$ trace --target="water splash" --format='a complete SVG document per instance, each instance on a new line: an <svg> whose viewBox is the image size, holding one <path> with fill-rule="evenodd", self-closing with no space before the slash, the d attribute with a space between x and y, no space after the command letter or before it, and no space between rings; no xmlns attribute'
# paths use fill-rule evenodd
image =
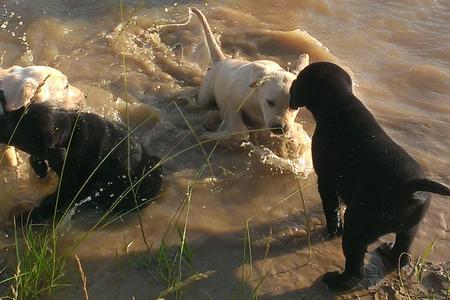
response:
<svg viewBox="0 0 450 300"><path fill-rule="evenodd" d="M60 222L60 228L64 228L67 232L68 231L71 229L69 222L76 213L78 208L82 205L92 200L94 198L90 196L86 198L81 200L73 205L73 207L69 210L65 216Z"/></svg>
<svg viewBox="0 0 450 300"><path fill-rule="evenodd" d="M250 141L242 144L243 148L250 148L250 151L257 154L263 164L267 164L278 168L281 172L286 171L290 172L304 180L313 170L311 151L311 139L307 133L304 130L301 124L295 123L293 124L291 132L283 135L282 136L270 134L261 135L252 137Z"/></svg>

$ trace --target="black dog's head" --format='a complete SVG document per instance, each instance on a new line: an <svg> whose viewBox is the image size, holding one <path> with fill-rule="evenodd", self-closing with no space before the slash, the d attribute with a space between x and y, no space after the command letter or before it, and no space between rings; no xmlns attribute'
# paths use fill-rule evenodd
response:
<svg viewBox="0 0 450 300"><path fill-rule="evenodd" d="M50 132L49 135L53 134L48 129L48 125L51 121L51 114L49 114L50 109L41 104L31 104L29 107L24 106L16 110L0 115L0 143L7 144L9 141L11 145L31 154L35 154L29 151L37 151L38 140L42 138L42 133L46 130Z"/></svg>
<svg viewBox="0 0 450 300"><path fill-rule="evenodd" d="M333 63L325 62L317 62L309 65L299 73L296 80L294 80L290 89L290 109L297 109L305 106L313 113L321 107L325 109L330 108L334 101L342 96L352 93L352 81L350 76L341 68Z"/></svg>

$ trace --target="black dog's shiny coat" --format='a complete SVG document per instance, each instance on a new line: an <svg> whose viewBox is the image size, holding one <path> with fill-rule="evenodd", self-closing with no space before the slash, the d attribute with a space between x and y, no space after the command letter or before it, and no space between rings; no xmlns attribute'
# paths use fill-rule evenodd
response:
<svg viewBox="0 0 450 300"><path fill-rule="evenodd" d="M398 145L389 137L362 103L353 95L351 78L343 69L331 63L322 62L312 64L302 70L292 85L290 91L290 108L295 109L305 106L313 115L317 123L312 142L313 164L318 177L318 188L322 201L328 232L332 236L343 233L343 251L346 259L345 270L342 274L335 272L326 273L323 280L331 289L342 290L351 288L363 278L364 256L368 245L384 234L396 232L396 241L392 248L385 245L379 248L379 253L390 263L396 266L401 254L408 251L422 219L429 205L430 199L428 192L450 195L450 189L440 184L426 179L420 166ZM343 201L347 206L343 226L339 213L339 201ZM401 264L407 263L406 256L402 256Z"/></svg>
<svg viewBox="0 0 450 300"><path fill-rule="evenodd" d="M62 177L59 200L58 211L64 212L81 188L81 193L76 197L76 202L91 196L93 203L104 209L109 209L121 195L125 195L115 208L114 212L125 212L136 207L134 193L139 205L143 204L155 196L160 191L162 170L160 166L155 167L159 161L158 157L148 155L145 149L135 137L131 135L128 142L127 130L118 124L104 119L95 114L58 111L41 104L31 104L24 114L24 108L0 116L0 143L7 143L15 128L17 123L20 122L10 144L25 152L48 162L49 167ZM35 208L31 215L34 222L50 217L54 211L57 193L43 200L39 207ZM133 190L126 193L130 186L130 177L134 184L146 173L152 170ZM45 175L46 167L41 163L33 165L41 175ZM128 148L130 153L128 173ZM68 144L73 130L73 138ZM63 167L67 150L67 159ZM99 165L106 156L106 161ZM82 187L87 182L86 186Z"/></svg>

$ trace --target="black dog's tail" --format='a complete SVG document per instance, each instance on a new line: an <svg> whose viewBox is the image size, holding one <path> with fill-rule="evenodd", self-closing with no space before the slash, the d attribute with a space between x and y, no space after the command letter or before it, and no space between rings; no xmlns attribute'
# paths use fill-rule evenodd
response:
<svg viewBox="0 0 450 300"><path fill-rule="evenodd" d="M422 191L435 193L443 195L450 196L450 189L444 185L441 184L431 180L425 179L412 179L407 182L405 186L406 190L410 193L413 193L418 191Z"/></svg>

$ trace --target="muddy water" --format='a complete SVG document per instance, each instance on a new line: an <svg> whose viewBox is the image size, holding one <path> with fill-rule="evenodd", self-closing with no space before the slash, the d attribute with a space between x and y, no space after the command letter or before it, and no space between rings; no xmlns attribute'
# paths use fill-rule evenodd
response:
<svg viewBox="0 0 450 300"><path fill-rule="evenodd" d="M214 271L210 277L186 289L185 299L240 299L242 290L248 294L259 285L258 293L262 299L334 299L334 294L327 292L318 279L325 271L336 270L344 266L340 240L325 241L323 217L313 174L301 182L303 194L314 228L312 235L312 263L308 264L308 245L305 233L305 221L296 179L293 175L262 164L259 157L246 149L216 148L201 176L196 180L198 172L204 167L205 153L198 147L186 150L197 142L185 120L186 118L198 135L205 131L204 123L215 112L199 109L193 100L202 77L210 62L200 26L195 20L184 26L163 26L172 23L184 23L187 19L187 6L202 7L226 54L251 60L263 58L272 59L287 68L303 53L309 53L312 61L327 60L337 62L351 70L357 85L356 92L394 139L419 161L430 177L449 185L450 153L450 72L449 31L450 3L446 1L332 1L231 1L126 1L121 22L119 1L5 0L0 3L0 62L2 67L37 64L56 67L69 76L71 82L88 94L89 109L113 119L123 118L123 100L134 104L130 122L137 124L157 110L158 117L137 132L150 151L162 157L174 155L165 165L164 191L159 199L142 211L143 231L155 251L179 205L185 200L188 186L194 186L189 209L187 232L188 243L194 254L194 269L201 272ZM88 279L88 290L92 299L153 299L165 287L152 273L137 267L134 258L145 251L137 215L130 215L106 228L90 233L77 249ZM418 256L433 238L437 237L436 247L429 258L436 262L450 261L450 206L443 197L433 195L433 201L412 248L413 255ZM63 243L69 245L78 240L95 224L99 214L88 212L75 217L63 233ZM69 267L69 278L76 284L57 293L56 299L81 299L81 290L75 268ZM382 275L382 267L372 251L367 258L372 286ZM245 231L244 224L247 219L252 243L253 264L243 263ZM2 255L7 257L13 243L10 227L4 226L0 240ZM315 124L310 115L303 110L298 117L310 134ZM177 56L172 49L178 42L183 45L183 57ZM177 242L177 233L172 233L172 245ZM265 251L269 237L271 248L266 256ZM205 145L205 152L213 151L213 145ZM242 268L246 279L242 285Z"/></svg>

